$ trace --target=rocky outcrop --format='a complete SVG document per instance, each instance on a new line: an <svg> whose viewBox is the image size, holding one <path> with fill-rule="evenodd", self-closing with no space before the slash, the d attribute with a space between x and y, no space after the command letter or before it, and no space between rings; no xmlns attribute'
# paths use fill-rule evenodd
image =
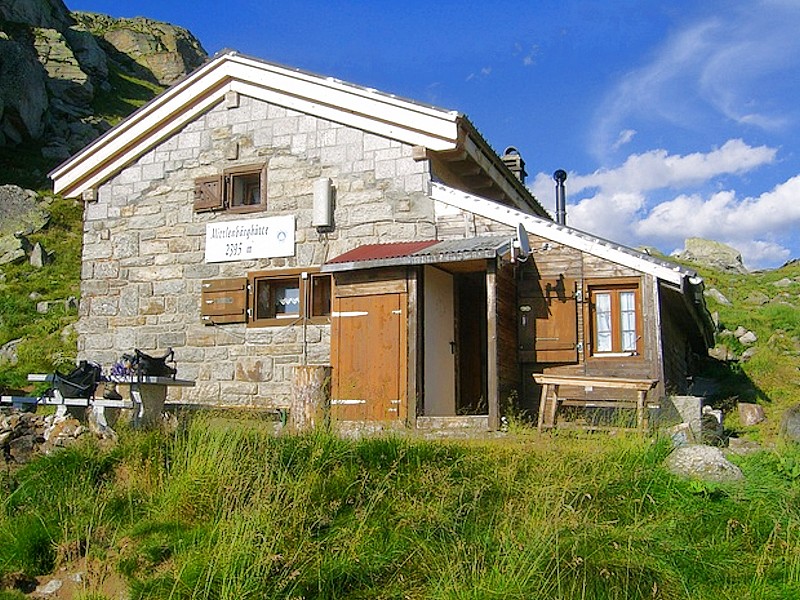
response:
<svg viewBox="0 0 800 600"><path fill-rule="evenodd" d="M685 242L685 248L676 254L678 258L692 262L725 272L744 273L748 272L743 263L741 254L738 250L720 242L696 238L687 238Z"/></svg>
<svg viewBox="0 0 800 600"><path fill-rule="evenodd" d="M101 432L96 432L76 419L69 416L45 415L21 411L14 409L1 409L0 414L0 465L7 463L25 464L38 455L51 453L56 449L69 446L86 435L99 439L114 439L116 434L108 435Z"/></svg>
<svg viewBox="0 0 800 600"><path fill-rule="evenodd" d="M4 0L0 5L0 147L31 143L43 146L42 155L52 164L68 158L110 127L109 123L94 116L94 107L100 93L113 92L111 82L115 71L166 86L200 65L207 56L199 42L186 29L143 18L121 19L87 13L71 13L61 0Z"/></svg>
<svg viewBox="0 0 800 600"><path fill-rule="evenodd" d="M0 265L25 258L32 249L32 245L27 241L26 236L42 229L48 222L50 218L46 202L37 193L30 190L25 190L15 185L2 185L0 189Z"/></svg>
<svg viewBox="0 0 800 600"><path fill-rule="evenodd" d="M132 19L118 19L95 13L76 12L72 14L80 26L105 42L121 54L130 58L143 69L142 74L146 76L149 74L153 81L165 86L172 84L188 72L200 66L206 57L206 53L192 34L182 28L140 17Z"/></svg>
<svg viewBox="0 0 800 600"><path fill-rule="evenodd" d="M68 9L62 0L4 0L0 5L0 18L5 21L16 23L25 23L37 27L42 27L60 30L72 24Z"/></svg>

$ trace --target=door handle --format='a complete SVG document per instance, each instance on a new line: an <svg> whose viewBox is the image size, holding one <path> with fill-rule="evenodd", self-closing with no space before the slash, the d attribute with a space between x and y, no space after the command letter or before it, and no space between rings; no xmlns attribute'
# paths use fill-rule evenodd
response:
<svg viewBox="0 0 800 600"><path fill-rule="evenodd" d="M452 342L449 342L451 353L451 354L455 354L456 343L454 341L450 341Z"/></svg>

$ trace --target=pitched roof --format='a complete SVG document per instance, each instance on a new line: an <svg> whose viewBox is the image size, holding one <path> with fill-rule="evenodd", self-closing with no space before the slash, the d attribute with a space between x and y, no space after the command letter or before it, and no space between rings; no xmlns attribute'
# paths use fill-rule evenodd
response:
<svg viewBox="0 0 800 600"><path fill-rule="evenodd" d="M228 92L234 92L376 134L436 153L462 152L481 168L514 204L542 214L547 214L530 193L508 170L502 161L465 117L460 113L405 99L369 88L279 65L229 50L221 53L149 102L50 173L55 192L74 198L96 187L201 114L224 100Z"/></svg>
<svg viewBox="0 0 800 600"><path fill-rule="evenodd" d="M704 281L694 270L657 258L622 245L567 226L556 223L441 184L431 183L431 198L449 205L513 227L522 224L528 233L553 241L609 261L653 276L677 289L684 298L707 344L713 345L713 325L703 298Z"/></svg>
<svg viewBox="0 0 800 600"><path fill-rule="evenodd" d="M528 214L483 198L437 183L431 183L431 198L444 203L513 227L521 223L529 233L569 246L590 254L655 276L676 286L682 286L684 278L695 278L702 282L695 271L673 263L665 261L622 245L543 218Z"/></svg>

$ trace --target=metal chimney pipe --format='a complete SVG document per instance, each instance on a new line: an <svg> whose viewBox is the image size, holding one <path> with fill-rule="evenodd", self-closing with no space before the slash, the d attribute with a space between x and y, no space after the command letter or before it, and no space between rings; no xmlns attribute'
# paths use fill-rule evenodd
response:
<svg viewBox="0 0 800 600"><path fill-rule="evenodd" d="M561 169L554 171L553 177L556 182L556 223L562 225L566 225L566 213L565 182L567 178L567 172Z"/></svg>

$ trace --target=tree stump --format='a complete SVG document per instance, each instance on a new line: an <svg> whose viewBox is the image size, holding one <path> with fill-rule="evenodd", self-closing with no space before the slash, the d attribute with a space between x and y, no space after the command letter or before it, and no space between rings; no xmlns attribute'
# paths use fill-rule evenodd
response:
<svg viewBox="0 0 800 600"><path fill-rule="evenodd" d="M291 389L292 393L290 411L291 426L298 431L309 431L327 424L330 402L331 366L299 366L294 368Z"/></svg>

